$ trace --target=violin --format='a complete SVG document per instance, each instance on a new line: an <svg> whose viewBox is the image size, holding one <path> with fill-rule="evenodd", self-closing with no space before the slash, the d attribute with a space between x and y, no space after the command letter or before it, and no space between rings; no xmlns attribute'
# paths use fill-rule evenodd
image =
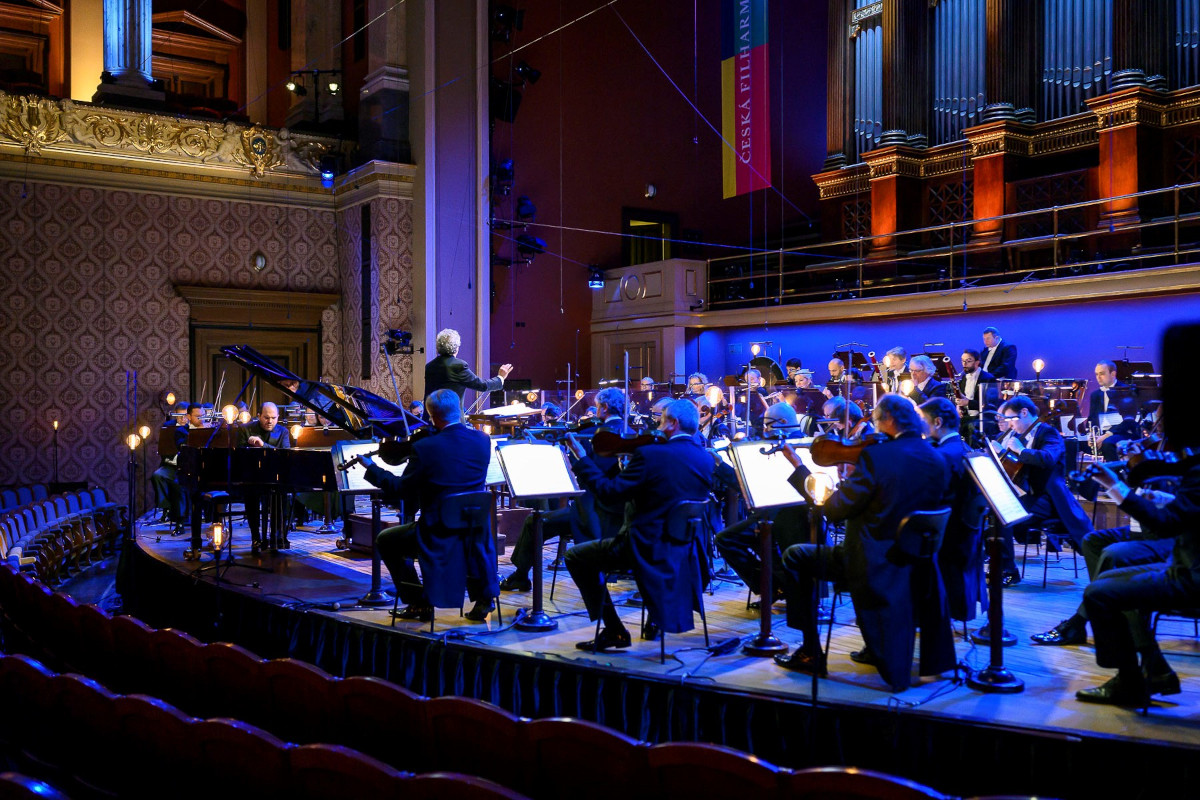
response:
<svg viewBox="0 0 1200 800"><path fill-rule="evenodd" d="M386 439L379 442L379 446L376 450L354 456L351 460L339 465L338 471L346 471L361 463L362 459L366 457L378 457L387 464L395 466L405 462L411 456L414 445L419 441L437 432L431 427L425 427L415 431L406 439Z"/></svg>
<svg viewBox="0 0 1200 800"><path fill-rule="evenodd" d="M890 440L885 433L875 432L856 439L845 439L835 434L824 434L815 438L809 448L814 463L823 467L830 467L840 464L856 464L862 452L865 448Z"/></svg>
<svg viewBox="0 0 1200 800"><path fill-rule="evenodd" d="M526 438L558 443L569 434L578 434L586 437L591 435L589 432L598 427L602 422L598 417L585 417L573 424L548 426L529 426L523 429Z"/></svg>
<svg viewBox="0 0 1200 800"><path fill-rule="evenodd" d="M592 439L593 452L599 457L612 457L622 454L630 454L640 447L647 445L665 443L667 439L666 435L658 429L635 435L629 435L604 429L596 431Z"/></svg>
<svg viewBox="0 0 1200 800"><path fill-rule="evenodd" d="M1200 452L1186 447L1181 455L1171 451L1163 452L1151 449L1129 455L1126 459L1119 461L1089 464L1084 470L1072 471L1068 476L1068 481L1072 488L1078 488L1101 472L1101 466L1106 467L1114 472L1129 486L1135 488L1155 479L1169 477L1180 477L1196 464ZM1146 440L1154 440L1157 435L1153 435Z"/></svg>

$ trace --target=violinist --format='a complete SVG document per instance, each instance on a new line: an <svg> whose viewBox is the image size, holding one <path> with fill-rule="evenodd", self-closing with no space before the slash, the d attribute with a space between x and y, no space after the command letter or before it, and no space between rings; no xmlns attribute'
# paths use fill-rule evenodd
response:
<svg viewBox="0 0 1200 800"><path fill-rule="evenodd" d="M637 448L624 471L610 478L592 456L588 456L578 441L569 436L567 442L579 482L595 495L597 501L613 508L631 504L630 522L615 536L572 546L566 554L566 567L576 583L592 620L603 619L604 627L595 639L577 644L578 649L595 651L628 647L632 640L616 611L603 578L605 572L632 568L647 609L650 623L643 631L643 638L656 638L658 629L675 632L692 629L693 597L689 581L677 581L680 563L686 561L689 544L676 544L665 537L667 512L678 503L705 499L710 491L715 461L694 439L700 417L694 404L686 400L676 400L665 407L659 426L667 442Z"/></svg>
<svg viewBox="0 0 1200 800"><path fill-rule="evenodd" d="M1033 518L1012 535L1028 535L1028 528L1040 528L1049 521L1058 519L1078 553L1084 538L1092 529L1089 521L1065 483L1065 445L1059 431L1053 426L1039 421L1037 406L1027 396L1016 396L1004 403L999 411L1010 427L1004 447L1023 467L1015 482L1027 493L1020 500ZM1013 586L1021 580L1016 568L1013 538L1007 534L1002 566L1004 587ZM1048 536L1047 549L1057 549L1057 543Z"/></svg>
<svg viewBox="0 0 1200 800"><path fill-rule="evenodd" d="M407 605L394 613L400 619L430 622L435 598L438 606L446 606L448 588L458 585L458 595L453 605L462 604L461 581L465 579L468 595L476 604L464 615L471 621L482 622L494 608L494 599L498 594L494 566L496 557L494 537L480 536L468 543L465 553L456 553L460 538L441 535L438 514L442 498L449 494L484 491L491 447L488 436L462 424L462 411L457 392L443 388L426 397L426 408L437 434L424 437L414 445L403 475L397 476L379 467L368 455L360 459L366 469L365 480L382 489L386 496L415 502L421 511L419 521L382 530L377 541L378 551L393 580L400 599ZM413 564L420 556L427 585L423 585ZM435 572L426 566L433 562L443 569Z"/></svg>
<svg viewBox="0 0 1200 800"><path fill-rule="evenodd" d="M860 406L856 403L849 403L849 415L850 427L849 431L845 431L845 422L847 407L845 399L841 397L835 397L825 402L822 408L822 413L825 418L835 420L832 424L833 429L846 438L859 439L875 432L871 420L865 416Z"/></svg>
<svg viewBox="0 0 1200 800"><path fill-rule="evenodd" d="M787 625L804 631L804 643L792 654L775 656L776 664L788 669L825 675L826 666L817 631L816 583L818 576L848 586L865 647L851 656L852 660L876 666L884 680L897 692L909 687L915 628L919 621L921 632L921 674L938 674L954 667L956 660L949 618L944 615L944 598L940 579L935 582L937 590L926 600L915 604L911 583L914 566L898 559L892 551L901 520L913 511L937 509L943 504L949 479L944 460L922 436L926 425L916 407L905 397L891 394L881 398L872 415L876 428L890 438L861 449L853 476L842 482L820 509L829 521L845 523L845 541L831 548L809 544L793 545L782 556L786 573ZM797 469L790 481L799 489L807 475L797 454L788 446L782 452Z"/></svg>
<svg viewBox="0 0 1200 800"><path fill-rule="evenodd" d="M548 511L542 516L544 541L566 534L578 543L591 541L602 537L615 535L623 520L624 509L597 503L590 493L573 500L566 507ZM525 520L510 557L515 570L500 582L499 587L502 591L530 591L532 587L530 572L539 554L534 551L534 520L532 514ZM621 389L609 387L602 390L596 395L597 417L603 421L592 430L606 430L617 434L622 430L625 395ZM619 473L618 458L593 456L595 462L605 477L614 477Z"/></svg>

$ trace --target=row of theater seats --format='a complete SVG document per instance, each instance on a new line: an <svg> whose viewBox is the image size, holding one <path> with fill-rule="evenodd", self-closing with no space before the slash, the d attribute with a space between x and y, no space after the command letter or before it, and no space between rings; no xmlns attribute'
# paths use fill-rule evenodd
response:
<svg viewBox="0 0 1200 800"><path fill-rule="evenodd" d="M22 486L0 490L0 512L5 512L21 506L27 505L33 502L47 499L48 495L47 486L40 484L28 486Z"/></svg>
<svg viewBox="0 0 1200 800"><path fill-rule="evenodd" d="M150 695L198 718L233 718L298 752L316 743L349 747L405 773L446 772L468 774L535 798L588 798L686 796L695 798L726 797L752 790L757 798L790 797L835 797L940 798L944 795L913 783L853 769L794 770L779 768L732 748L696 743L666 743L652 746L588 721L560 718L529 720L481 701L455 697L426 698L373 676L338 679L311 665L291 659L263 660L241 647L228 643L206 644L172 629L155 630L128 616L111 617L92 606L82 606L28 577L0 567L0 608L19 638L36 642L53 662L129 695ZM0 697L12 697L14 688L0 682ZM72 677L71 691L84 692L75 686L85 679Z"/></svg>
<svg viewBox="0 0 1200 800"><path fill-rule="evenodd" d="M382 797L516 799L522 796L477 777L434 773L418 776L395 769L349 748L322 744L292 745L251 724L231 719L197 719L154 697L114 694L94 680L75 674L57 674L26 655L0 655L0 696L6 697L7 713L0 717L0 745L21 767L82 795L105 797L146 797L152 793L189 798L210 797L229 792L259 798L378 798Z"/></svg>
<svg viewBox="0 0 1200 800"><path fill-rule="evenodd" d="M103 489L98 488L33 499L17 505L0 513L0 560L19 570L31 572L44 582L51 585L76 573L115 548L128 521L128 508L109 501Z"/></svg>

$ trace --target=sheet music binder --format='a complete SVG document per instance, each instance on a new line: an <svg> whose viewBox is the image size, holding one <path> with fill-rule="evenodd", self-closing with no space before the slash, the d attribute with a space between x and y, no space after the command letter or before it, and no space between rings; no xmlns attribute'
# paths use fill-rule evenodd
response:
<svg viewBox="0 0 1200 800"><path fill-rule="evenodd" d="M1021 503L1014 486L992 454L976 451L966 453L964 458L970 473L1002 527L1008 527L1019 524L1032 518Z"/></svg>
<svg viewBox="0 0 1200 800"><path fill-rule="evenodd" d="M552 499L579 496L585 493L579 487L569 465L566 453L556 445L543 442L512 442L499 445L496 451L506 482L513 497L520 500Z"/></svg>

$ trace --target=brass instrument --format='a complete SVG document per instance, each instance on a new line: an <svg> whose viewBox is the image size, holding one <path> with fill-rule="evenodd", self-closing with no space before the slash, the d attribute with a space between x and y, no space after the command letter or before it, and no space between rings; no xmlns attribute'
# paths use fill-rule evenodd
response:
<svg viewBox="0 0 1200 800"><path fill-rule="evenodd" d="M872 368L873 376L872 380L876 380L881 383L886 383L882 364L876 360L874 351L870 351L866 354Z"/></svg>

